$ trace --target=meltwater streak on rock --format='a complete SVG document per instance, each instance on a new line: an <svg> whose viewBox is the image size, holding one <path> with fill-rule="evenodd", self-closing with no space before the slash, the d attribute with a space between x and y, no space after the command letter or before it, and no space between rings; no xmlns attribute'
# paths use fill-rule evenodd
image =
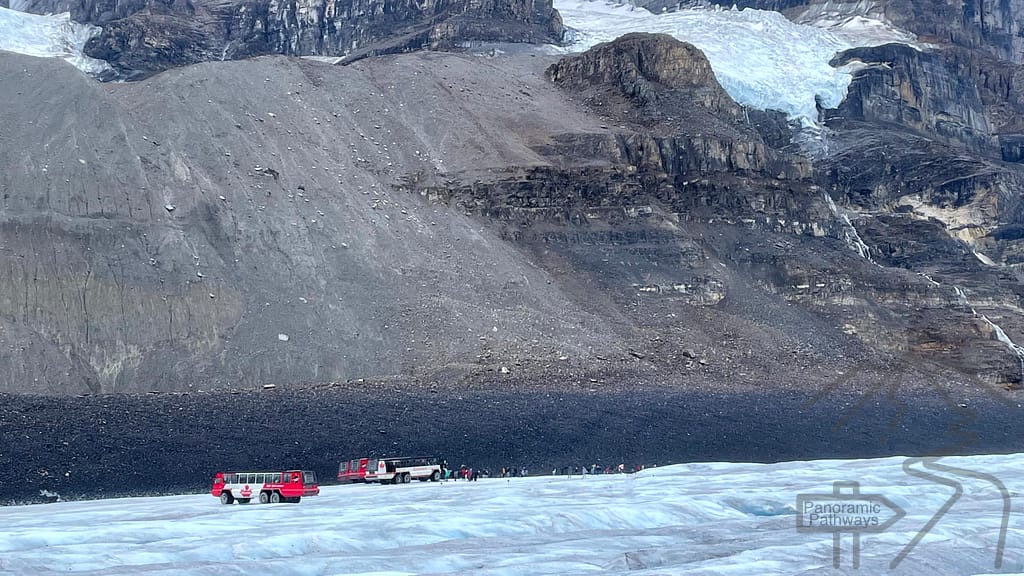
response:
<svg viewBox="0 0 1024 576"><path fill-rule="evenodd" d="M827 192L822 192L825 198L830 210L834 216L845 224L844 236L847 243L852 248L863 258L876 264L870 254L870 248L863 241L847 214L841 213L835 203Z"/></svg>
<svg viewBox="0 0 1024 576"><path fill-rule="evenodd" d="M958 286L954 286L954 291L961 305L966 308L970 309L971 313L982 320L992 328L997 340L1006 345L1010 350L1016 354L1020 362L1021 377L1021 381L1024 382L1024 347L1019 346L1010 339L1002 328L990 320L986 315L978 313L968 300L965 293L962 288Z"/></svg>

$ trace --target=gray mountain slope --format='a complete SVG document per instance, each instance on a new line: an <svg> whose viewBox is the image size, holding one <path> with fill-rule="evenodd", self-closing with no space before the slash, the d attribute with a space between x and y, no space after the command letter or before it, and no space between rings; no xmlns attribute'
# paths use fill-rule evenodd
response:
<svg viewBox="0 0 1024 576"><path fill-rule="evenodd" d="M426 54L394 62L387 71L373 64L343 68L294 59L273 58L180 69L138 84L96 84L62 63L4 54L0 64L3 98L18 103L3 112L0 154L2 199L0 333L5 385L19 391L124 391L305 380L316 381L413 372L474 360L484 346L513 355L526 349L579 357L615 346L616 336L604 321L580 310L548 275L488 229L458 212L391 189L397 178L418 170L441 173L485 170L508 163L543 163L528 146L543 140L545 128L588 126L589 122L539 79L485 64L486 73L505 89L500 95L475 93L472 85L453 84L475 61Z"/></svg>
<svg viewBox="0 0 1024 576"><path fill-rule="evenodd" d="M899 212L901 198L854 217L875 257L873 262L851 250L850 227L828 199L863 209L865 180L879 170L908 173L921 154L886 154L882 163L860 151L872 144L855 130L839 133L827 173L792 151L772 114L742 110L719 88L702 53L663 35L632 35L568 60L536 54L419 53L366 59L344 67L295 58L269 57L177 68L136 83L97 83L61 62L0 55L5 107L0 127L0 337L0 390L57 394L217 389L390 377L448 385L503 373L509 383L605 380L625 387L655 383L725 387L819 387L853 370L884 375L895 369L915 374L891 387L926 387L951 378L1015 388L1021 381L1021 364L985 318L991 318L1014 338L1020 333L1018 285L1010 268L984 265L945 222ZM957 183L958 202L981 203L1012 188L1021 170L1004 165L998 185ZM950 202L945 175L917 179L922 214ZM1016 254L1018 241L1006 235L995 241L1003 254ZM988 219L1014 218L1012 205L998 207ZM933 155L966 154L933 141ZM879 137L898 147L899 126Z"/></svg>

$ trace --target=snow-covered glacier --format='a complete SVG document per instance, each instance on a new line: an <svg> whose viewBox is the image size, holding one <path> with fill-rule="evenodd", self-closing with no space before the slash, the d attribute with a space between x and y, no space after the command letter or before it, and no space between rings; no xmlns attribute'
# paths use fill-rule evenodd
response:
<svg viewBox="0 0 1024 576"><path fill-rule="evenodd" d="M60 57L84 72L99 75L111 69L107 62L85 56L83 50L85 43L100 30L97 27L73 22L68 13L53 15L37 15L0 7L0 50L40 57Z"/></svg>
<svg viewBox="0 0 1024 576"><path fill-rule="evenodd" d="M71 502L26 506L0 506L0 574L68 574L104 576L111 574L187 575L264 574L299 576L330 574L398 575L429 574L488 576L630 574L714 575L907 574L971 575L1024 572L1024 535L1018 498L1024 486L1024 454L931 459L824 460L770 464L698 463L650 468L639 473L584 476L545 475L520 478L384 486L374 485L324 486L320 496L304 498L300 504L223 505L209 494ZM835 541L831 529L859 518L879 524L864 524L864 533L843 530ZM810 503L851 506L856 510L821 514ZM837 485L844 488L841 500L834 497Z"/></svg>
<svg viewBox="0 0 1024 576"><path fill-rule="evenodd" d="M720 84L740 104L760 109L775 109L783 112L806 127L815 126L817 119L816 99L823 107L834 108L843 101L852 78L852 69L831 67L828 62L840 51L859 46L872 46L892 42L914 43L913 36L880 22L862 17L845 19L833 15L817 23L799 24L787 20L781 13L750 9L696 8L656 14L629 4L611 3L604 0L555 0L554 4L562 16L564 24L570 28L573 41L567 50L582 51L630 32L664 33L694 45L706 54Z"/></svg>

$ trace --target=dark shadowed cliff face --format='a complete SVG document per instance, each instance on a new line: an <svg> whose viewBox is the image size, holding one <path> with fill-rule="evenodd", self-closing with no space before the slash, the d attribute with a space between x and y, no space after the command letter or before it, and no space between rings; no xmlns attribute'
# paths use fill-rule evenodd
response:
<svg viewBox="0 0 1024 576"><path fill-rule="evenodd" d="M845 99L836 113L846 118L886 124L895 124L921 134L963 143L975 152L991 156L997 155L998 147L989 125L987 111L974 78L958 69L957 62L947 59L943 53L923 52L903 44L890 44L884 46L846 50L831 65L840 66L855 62L866 67L857 73Z"/></svg>
<svg viewBox="0 0 1024 576"><path fill-rule="evenodd" d="M21 9L38 13L70 11L76 21L101 25L103 31L86 45L87 55L108 61L123 78L136 79L174 67L206 61L236 59L268 54L338 56L358 57L373 54L404 52L426 48L453 48L460 43L478 41L557 43L561 38L561 21L549 0L428 1L340 0L239 1L175 0L168 2L150 0L104 1L31 0Z"/></svg>

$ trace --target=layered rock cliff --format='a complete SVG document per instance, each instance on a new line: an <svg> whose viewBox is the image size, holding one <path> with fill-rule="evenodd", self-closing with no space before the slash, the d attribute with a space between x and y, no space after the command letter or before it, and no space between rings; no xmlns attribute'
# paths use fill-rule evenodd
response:
<svg viewBox="0 0 1024 576"><path fill-rule="evenodd" d="M147 0L109 1L28 0L19 4L21 10L38 13L70 11L76 21L101 25L103 31L86 45L86 55L108 61L122 78L137 79L170 68L206 61L236 59L269 54L359 57L374 54L404 52L426 48L447 49L469 42L486 41L556 43L561 40L561 21L550 0L423 2L386 2L379 0L275 0L222 2L182 0L168 2Z"/></svg>
<svg viewBox="0 0 1024 576"><path fill-rule="evenodd" d="M665 204L682 222L727 214L731 221L759 230L840 239L858 251L867 268L813 264L747 246L729 257L747 263L770 289L811 307L844 317L844 329L877 350L922 352L951 366L978 365L988 381L1019 383L1022 377L1014 348L1002 340L990 318L999 318L1014 334L1020 331L1020 279L1015 267L1020 248L1011 232L1019 221L1021 170L997 162L1001 154L992 125L1011 125L1016 110L1014 90L993 90L1009 84L984 73L959 73L970 58L955 60L894 46L846 52L838 61L887 62L882 66L868 64L856 77L844 105L830 114L826 153L816 164L813 177L799 158L787 157L791 170L779 170L786 155L768 148L720 98L704 96L690 84L677 85L670 79L674 70L690 67L689 79L707 78L697 60L677 48L672 57L628 36L548 70L557 83L581 92L597 111L618 107L608 95L596 98L588 93L601 84L631 101L637 116L649 116L656 84L665 95L689 91L683 99L737 128L733 133L718 132L724 142L752 144L759 152L747 157L774 159L743 164L713 151L708 156L728 161L673 170L696 155L664 144L655 146L669 162L637 162L638 173L662 177L641 180L662 182L661 194L648 184L647 196ZM684 134L716 134L711 122L689 120L675 128ZM729 175L709 178L717 184L702 188L696 174L705 178L719 169ZM674 102L666 108L682 115L688 107ZM905 277L899 269L914 270L916 278ZM663 49L673 43L660 38Z"/></svg>

